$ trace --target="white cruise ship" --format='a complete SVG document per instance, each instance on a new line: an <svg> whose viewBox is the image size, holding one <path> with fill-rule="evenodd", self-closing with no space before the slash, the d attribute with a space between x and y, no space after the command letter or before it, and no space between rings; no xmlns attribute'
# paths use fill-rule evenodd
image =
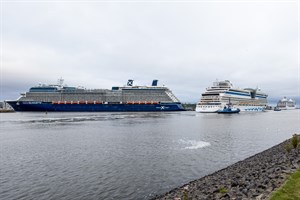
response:
<svg viewBox="0 0 300 200"><path fill-rule="evenodd" d="M295 100L289 99L288 100L285 96L284 98L279 101L278 100L277 107L280 108L282 110L287 110L296 109L296 104Z"/></svg>
<svg viewBox="0 0 300 200"><path fill-rule="evenodd" d="M227 80L223 81L218 81L214 82L212 86L206 89L206 90L202 95L201 99L199 103L197 103L196 110L198 112L208 113L212 112L216 112L221 109L223 109L226 104L231 103L234 107L238 108L242 111L262 111L266 108L267 104L267 97L268 95L260 91L260 89L255 89L247 88L243 89L236 87L235 88L230 81Z"/></svg>

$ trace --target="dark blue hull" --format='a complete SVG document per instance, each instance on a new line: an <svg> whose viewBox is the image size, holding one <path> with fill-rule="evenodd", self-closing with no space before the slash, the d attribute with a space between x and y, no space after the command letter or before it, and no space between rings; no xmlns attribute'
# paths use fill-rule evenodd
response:
<svg viewBox="0 0 300 200"><path fill-rule="evenodd" d="M8 101L7 103L12 106L15 111L32 111L55 112L150 112L173 111L183 111L185 110L181 103L169 103L147 104L125 104L115 103L93 104L56 104L49 102L23 101Z"/></svg>

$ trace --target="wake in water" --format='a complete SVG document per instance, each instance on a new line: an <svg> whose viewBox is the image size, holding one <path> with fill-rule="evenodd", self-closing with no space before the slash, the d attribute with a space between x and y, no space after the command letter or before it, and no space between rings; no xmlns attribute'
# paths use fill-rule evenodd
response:
<svg viewBox="0 0 300 200"><path fill-rule="evenodd" d="M212 145L208 142L194 140L190 140L180 139L179 142L179 144L183 145L185 147L182 149L198 149L206 147Z"/></svg>
<svg viewBox="0 0 300 200"><path fill-rule="evenodd" d="M75 117L57 118L47 118L37 119L21 120L18 122L25 123L50 123L67 122L74 122L91 121L95 121L112 120L122 119L125 117L108 117L104 116L104 117L95 116L93 117Z"/></svg>
<svg viewBox="0 0 300 200"><path fill-rule="evenodd" d="M30 118L23 117L19 119L17 118L10 119L6 121L1 122L16 123L30 124L37 123L45 124L60 123L72 123L76 122L93 121L109 121L113 120L132 119L138 118L139 119L144 119L163 118L167 116L167 113L163 115L160 113L106 113L86 115L81 113L80 114L76 113L57 113L45 114L45 115L41 113L42 114L34 115L34 119L29 113L28 115Z"/></svg>

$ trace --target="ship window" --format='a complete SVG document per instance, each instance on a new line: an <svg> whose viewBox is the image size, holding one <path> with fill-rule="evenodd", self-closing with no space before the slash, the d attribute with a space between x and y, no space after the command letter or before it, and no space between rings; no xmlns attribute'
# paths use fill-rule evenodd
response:
<svg viewBox="0 0 300 200"><path fill-rule="evenodd" d="M76 90L76 87L63 87L64 90L68 90L68 91L72 90L72 91Z"/></svg>
<svg viewBox="0 0 300 200"><path fill-rule="evenodd" d="M57 90L57 88L53 87L32 87L34 88L30 88L29 92L56 92Z"/></svg>

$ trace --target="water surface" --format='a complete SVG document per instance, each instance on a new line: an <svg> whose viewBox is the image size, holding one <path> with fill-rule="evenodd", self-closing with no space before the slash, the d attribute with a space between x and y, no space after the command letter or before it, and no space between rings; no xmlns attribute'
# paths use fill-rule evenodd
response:
<svg viewBox="0 0 300 200"><path fill-rule="evenodd" d="M264 150L291 137L293 133L300 133L299 109L293 111L245 113L230 115L206 114L190 112L156 113L21 113L0 113L0 199L148 199L156 195L161 194L190 181L204 176Z"/></svg>

